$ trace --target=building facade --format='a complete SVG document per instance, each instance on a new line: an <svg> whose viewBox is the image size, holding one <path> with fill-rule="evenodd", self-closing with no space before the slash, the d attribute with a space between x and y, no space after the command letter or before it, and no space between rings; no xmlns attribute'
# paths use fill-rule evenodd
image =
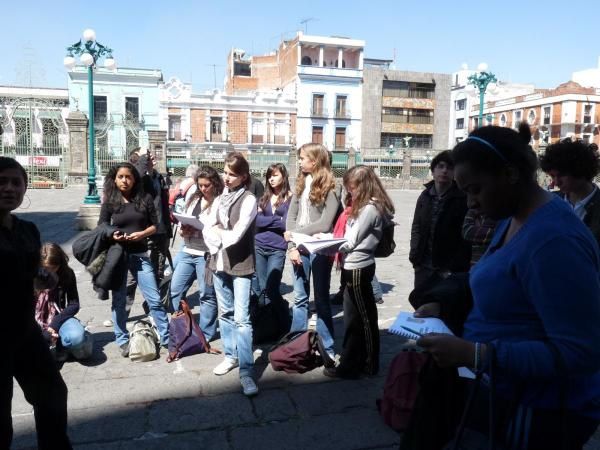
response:
<svg viewBox="0 0 600 450"><path fill-rule="evenodd" d="M542 150L546 145L568 137L575 139L580 139L587 143L593 143L600 144L600 88L592 87L584 87L573 81L569 81L560 85L554 89L537 89L534 93L512 97L485 103L484 111L485 123L513 128L517 129L521 121L527 121L532 129L532 145L535 150ZM470 112L470 129L476 128L479 105L474 104Z"/></svg>
<svg viewBox="0 0 600 450"><path fill-rule="evenodd" d="M114 162L127 160L131 150L137 147L150 148L156 152L160 164L164 158L161 144L152 142L161 138L152 135L159 132L159 85L163 80L161 70L132 68L119 68L112 70L98 68L94 71L93 90L93 104L95 131L96 165L99 174L105 174ZM80 112L89 117L90 109L88 91L87 67L77 66L68 72L68 95L71 100L70 105L71 112Z"/></svg>
<svg viewBox="0 0 600 450"><path fill-rule="evenodd" d="M366 154L375 149L415 148L439 151L445 149L448 141L448 124L450 97L450 74L412 72L389 69L389 61L367 60L368 65L364 68L362 138L362 152Z"/></svg>

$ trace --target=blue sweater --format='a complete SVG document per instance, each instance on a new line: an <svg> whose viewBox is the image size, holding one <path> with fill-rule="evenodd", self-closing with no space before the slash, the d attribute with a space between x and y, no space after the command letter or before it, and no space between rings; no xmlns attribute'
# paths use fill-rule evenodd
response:
<svg viewBox="0 0 600 450"><path fill-rule="evenodd" d="M267 203L263 211L259 211L256 217L256 231L255 240L256 246L264 249L279 250L287 250L287 243L283 237L283 234L286 230L286 222L288 211L290 204L290 198L277 207L274 214L270 202Z"/></svg>
<svg viewBox="0 0 600 450"><path fill-rule="evenodd" d="M487 252L471 271L470 280L474 301L474 306L465 324L464 337L471 341L492 344L496 351L498 392L510 398L515 389L524 388L523 404L541 407L558 407L558 396L560 383L553 353L544 341L549 340L555 344L567 367L569 379L567 386L568 407L584 415L600 418L600 259L598 246L592 234L561 199L555 198L534 212L523 226L505 246L500 246L511 221L500 222Z"/></svg>

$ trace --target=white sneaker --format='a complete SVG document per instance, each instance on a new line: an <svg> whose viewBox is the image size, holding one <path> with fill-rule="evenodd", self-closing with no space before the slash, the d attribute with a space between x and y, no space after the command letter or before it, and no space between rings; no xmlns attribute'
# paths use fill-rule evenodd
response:
<svg viewBox="0 0 600 450"><path fill-rule="evenodd" d="M239 366L238 361L238 360L231 359L229 358L225 358L222 362L213 369L213 373L216 375L222 375L226 374L230 371Z"/></svg>
<svg viewBox="0 0 600 450"><path fill-rule="evenodd" d="M240 378L241 386L242 386L244 395L249 396L253 396L258 394L258 388L256 384L253 379L249 376L243 376Z"/></svg>

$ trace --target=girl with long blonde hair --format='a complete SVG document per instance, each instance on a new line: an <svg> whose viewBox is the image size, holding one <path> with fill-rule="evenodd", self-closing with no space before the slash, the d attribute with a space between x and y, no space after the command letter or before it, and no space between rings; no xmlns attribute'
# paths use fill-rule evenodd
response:
<svg viewBox="0 0 600 450"><path fill-rule="evenodd" d="M311 236L332 231L334 220L340 208L340 202L334 192L335 182L330 166L329 153L323 145L314 143L302 145L298 151L300 169L298 175L295 192L292 198L287 217L285 238L288 242L288 254L293 266L294 292L294 301L291 331L307 330L308 324L310 284L311 271L313 273L314 300L317 314L317 331L322 338L325 349L330 356L334 357L334 334L329 292L331 267L332 263L328 255L316 254L301 254L296 247L293 236L294 232Z"/></svg>

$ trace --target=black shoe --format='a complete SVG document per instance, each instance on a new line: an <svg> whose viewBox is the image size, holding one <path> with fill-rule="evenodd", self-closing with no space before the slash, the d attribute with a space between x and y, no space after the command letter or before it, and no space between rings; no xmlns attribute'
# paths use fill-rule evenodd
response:
<svg viewBox="0 0 600 450"><path fill-rule="evenodd" d="M145 300L142 304L142 308L143 308L145 314L148 315L150 313L150 309L148 304Z"/></svg>
<svg viewBox="0 0 600 450"><path fill-rule="evenodd" d="M330 297L330 303L333 305L342 305L343 303L343 293L339 292L331 296Z"/></svg>
<svg viewBox="0 0 600 450"><path fill-rule="evenodd" d="M383 304L384 302L383 298L378 298L374 301L376 301L376 304Z"/></svg>
<svg viewBox="0 0 600 450"><path fill-rule="evenodd" d="M125 358L129 357L129 352L130 348L129 343L128 341L127 343L120 345L121 352L121 356Z"/></svg>

